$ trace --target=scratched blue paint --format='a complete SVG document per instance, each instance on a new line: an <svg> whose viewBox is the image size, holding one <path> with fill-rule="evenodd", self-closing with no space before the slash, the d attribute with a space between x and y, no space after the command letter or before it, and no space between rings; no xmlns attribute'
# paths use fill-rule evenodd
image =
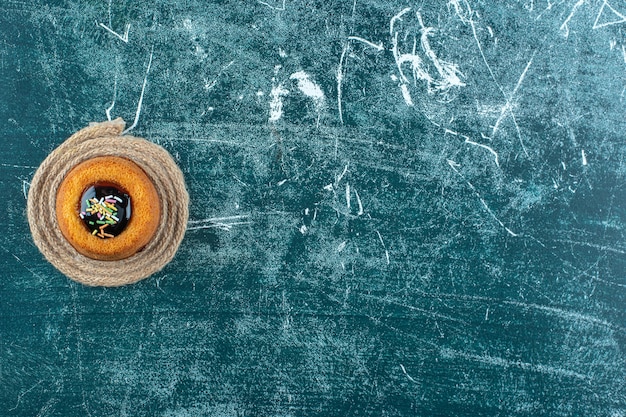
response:
<svg viewBox="0 0 626 417"><path fill-rule="evenodd" d="M491 2L467 0L407 3L392 1L106 1L68 0L53 3L5 1L0 6L0 117L3 142L0 152L3 222L0 292L0 415L83 416L313 415L430 416L626 416L626 344L624 82L626 6L619 2ZM148 79L135 133L164 146L175 156L185 174L191 197L189 230L174 261L158 274L136 285L112 290L85 288L66 279L44 260L32 243L25 215L25 194L36 167L54 147L87 123L120 116L133 123L144 79Z"/></svg>

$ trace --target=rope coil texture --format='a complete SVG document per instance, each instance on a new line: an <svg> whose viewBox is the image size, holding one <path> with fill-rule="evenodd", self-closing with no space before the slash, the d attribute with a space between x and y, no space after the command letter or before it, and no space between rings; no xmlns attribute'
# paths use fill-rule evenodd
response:
<svg viewBox="0 0 626 417"><path fill-rule="evenodd" d="M189 198L182 173L173 159L165 149L144 139L130 136L121 136L126 123L121 119L112 121L92 124L74 134L51 153L42 163L34 175L28 194L27 213L31 231L35 244L50 263L71 279L90 286L105 286L110 287L131 284L147 277L163 268L174 256L183 238L187 226ZM59 228L50 224L50 217L41 213L55 213L57 190L68 172L76 165L92 158L101 156L118 156L131 160L144 170L155 186L161 201L161 213L160 226L154 237L143 250L128 258L116 261L102 261L89 258L76 251L64 237Z"/></svg>

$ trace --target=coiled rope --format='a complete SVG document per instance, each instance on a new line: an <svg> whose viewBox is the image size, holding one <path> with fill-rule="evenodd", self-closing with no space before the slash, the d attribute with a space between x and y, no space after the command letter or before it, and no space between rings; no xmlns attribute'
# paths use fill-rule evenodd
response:
<svg viewBox="0 0 626 417"><path fill-rule="evenodd" d="M174 256L183 238L187 226L189 198L182 173L170 154L163 148L142 138L121 135L126 124L121 118L113 121L93 124L75 133L49 155L42 163L34 175L28 194L27 213L32 235L35 243L46 259L65 275L74 280L90 286L121 286L139 281L162 269ZM49 214L55 213L57 190L68 172L77 165L89 159L101 156L119 156L130 160L142 168L153 182L161 201L161 213L160 226L152 240L142 250L126 259L114 261L102 261L89 258L76 251L55 226L56 217Z"/></svg>

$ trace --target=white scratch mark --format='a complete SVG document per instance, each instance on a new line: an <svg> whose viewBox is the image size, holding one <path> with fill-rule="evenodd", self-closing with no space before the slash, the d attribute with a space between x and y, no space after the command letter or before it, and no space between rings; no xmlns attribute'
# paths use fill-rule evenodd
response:
<svg viewBox="0 0 626 417"><path fill-rule="evenodd" d="M219 78L228 68L234 64L235 60L233 60L221 68L217 75L215 79L211 81L209 81L205 77L204 82L204 88L207 92L214 88L217 83ZM258 97L260 92L262 97L263 93L264 92L260 91L256 93Z"/></svg>
<svg viewBox="0 0 626 417"><path fill-rule="evenodd" d="M300 233L304 235L308 230L308 229L306 225L302 225L299 229Z"/></svg>
<svg viewBox="0 0 626 417"><path fill-rule="evenodd" d="M489 317L489 308L487 308L486 311L484 320L487 321L488 321Z"/></svg>
<svg viewBox="0 0 626 417"><path fill-rule="evenodd" d="M199 220L192 220L188 222L188 226L187 230L197 230L214 228L218 228L226 231L230 231L233 226L251 224L253 223L250 221L245 221L250 215L234 215L236 216L216 217Z"/></svg>
<svg viewBox="0 0 626 417"><path fill-rule="evenodd" d="M118 38L125 43L128 43L129 39L129 31L131 26L130 23L125 26L125 31L123 35L121 35L110 28L106 25L102 23L99 23L99 26L106 30Z"/></svg>
<svg viewBox="0 0 626 417"><path fill-rule="evenodd" d="M363 215L364 211L363 210L363 206L359 195L356 189L354 189L354 192L357 200L358 208L357 216L359 216Z"/></svg>
<svg viewBox="0 0 626 417"><path fill-rule="evenodd" d="M503 301L504 304L511 305L522 308L531 308L553 314L564 319L571 320L576 323L581 322L585 322L611 329L618 329L623 332L626 331L624 328L613 324L607 321L591 316L582 314L574 311L570 311L559 308L539 304L531 303L526 303L515 301Z"/></svg>
<svg viewBox="0 0 626 417"><path fill-rule="evenodd" d="M347 245L347 241L344 241L340 243L337 248L337 252L342 252L346 246Z"/></svg>
<svg viewBox="0 0 626 417"><path fill-rule="evenodd" d="M204 225L192 226L187 228L188 231L207 229L216 228L221 229L226 231L230 231L231 230L233 226L242 225L252 224L252 222L240 222L222 223L218 222L218 223Z"/></svg>
<svg viewBox="0 0 626 417"><path fill-rule="evenodd" d="M406 83L401 83L400 86L401 91L403 98L405 102L409 107L413 107L414 105L412 98L409 91L408 86Z"/></svg>
<svg viewBox="0 0 626 417"><path fill-rule="evenodd" d="M508 112L512 113L511 109L512 105L512 101L514 97L519 89L526 75L528 70L532 64L533 58L531 58L528 62L522 73L519 78L517 83L502 109L500 115L495 124L492 131L492 137L494 137L498 130L500 124Z"/></svg>
<svg viewBox="0 0 626 417"><path fill-rule="evenodd" d="M350 186L347 182L345 190L345 195L346 201L347 211L350 212L351 206L351 199Z"/></svg>
<svg viewBox="0 0 626 417"><path fill-rule="evenodd" d="M487 150L494 155L495 163L498 167L500 167L497 152L490 147L486 145L475 142L469 139L466 139L465 142L466 143L483 148Z"/></svg>
<svg viewBox="0 0 626 417"><path fill-rule="evenodd" d="M395 22L399 20L402 21L401 17L410 11L411 7L404 9L390 20L390 34L392 37L392 51L398 70L402 84L409 84L409 80L405 75L401 65L408 62L413 66L413 75L415 80L417 78L425 80L430 84L432 81L429 74L423 70L421 58L415 54L415 38L414 41L413 53L409 54L404 54L400 53L398 41L399 33L394 31Z"/></svg>
<svg viewBox="0 0 626 417"><path fill-rule="evenodd" d="M582 161L582 165L585 166L586 166L588 162L587 161L587 157L585 152L583 148L581 151Z"/></svg>
<svg viewBox="0 0 626 417"><path fill-rule="evenodd" d="M352 40L356 41L361 42L369 46L374 48L379 51L383 51L384 49L382 42L379 42L379 44L376 44L360 37L354 36L348 36L348 40Z"/></svg>
<svg viewBox="0 0 626 417"><path fill-rule="evenodd" d="M362 296L368 298L383 302L387 304L391 304L405 308L425 315L431 317L459 323L465 326L469 326L469 323L461 319L445 314L435 312L431 309L418 307L408 304L402 302L389 296L382 297L369 294L362 294ZM438 324L435 321L435 324L440 331ZM441 334L442 338L445 335Z"/></svg>
<svg viewBox="0 0 626 417"><path fill-rule="evenodd" d="M343 49L338 66L336 78L337 78L337 91L338 111L340 122L343 126L344 122L343 118L342 99L342 83L345 76L344 67L347 53L349 49L349 43L346 43ZM335 145L335 157L337 156L338 138L336 138Z"/></svg>
<svg viewBox="0 0 626 417"><path fill-rule="evenodd" d="M168 276L166 275L162 277L157 277L155 280L155 287L160 291L165 294L167 293L160 287L160 285L161 281Z"/></svg>
<svg viewBox="0 0 626 417"><path fill-rule="evenodd" d="M394 28L395 22L399 20L402 21L402 16L410 11L412 9L409 7L407 7L394 16L390 19L390 35L394 35Z"/></svg>
<svg viewBox="0 0 626 417"><path fill-rule="evenodd" d="M452 160L448 159L447 162L452 169L456 172L458 173L460 172L456 169L462 166L456 162Z"/></svg>
<svg viewBox="0 0 626 417"><path fill-rule="evenodd" d="M339 183L343 178L347 172L348 170L349 164L346 164L342 172L336 179L336 183Z"/></svg>
<svg viewBox="0 0 626 417"><path fill-rule="evenodd" d="M563 23L560 28L560 31L562 31L564 36L567 38L569 34L569 28L568 24L576 12L579 7L583 4L584 4L585 0L579 0L572 8L572 9L569 15Z"/></svg>
<svg viewBox="0 0 626 417"><path fill-rule="evenodd" d="M274 123L281 119L283 112L283 104L282 97L289 94L289 91L284 88L281 83L272 87L270 94L271 98L270 105L270 113L269 122Z"/></svg>
<svg viewBox="0 0 626 417"><path fill-rule="evenodd" d="M421 27L420 45L424 54L432 63L437 72L438 76L434 76L429 73L428 68L424 61L417 52L417 38L413 34L413 44L411 52L402 52L399 45L400 33L395 27L396 22L412 9L407 7L390 20L390 31L392 46L391 50L396 64L400 80L400 87L402 91L404 99L408 106L412 106L412 101L407 88L410 83L408 78L403 68L404 64L410 64L414 84L419 80L425 81L427 85L429 93L436 91L444 91L454 87L466 86L459 77L463 75L455 64L444 61L439 58L430 45L429 38L435 32L434 28L425 26L419 11L415 13ZM403 34L402 38L404 42L410 34Z"/></svg>
<svg viewBox="0 0 626 417"><path fill-rule="evenodd" d="M484 207L491 216L497 221L499 225L505 229L511 236L516 237L519 235L515 233L512 230L505 226L503 222L496 216L488 206L484 199L481 196L480 200Z"/></svg>
<svg viewBox="0 0 626 417"><path fill-rule="evenodd" d="M448 3L448 10L452 4L453 8L454 6L455 12L456 14L463 23L467 23L469 22L469 18L464 14L466 13L462 13L462 7L459 2L458 0L450 0ZM464 0L464 3L467 5L468 13L471 17L472 12L470 6L466 3L468 2Z"/></svg>
<svg viewBox="0 0 626 417"><path fill-rule="evenodd" d="M249 217L249 215L234 215L236 216L215 217L199 220L191 220L187 223L190 224L195 224L220 221L231 220L243 219Z"/></svg>
<svg viewBox="0 0 626 417"><path fill-rule="evenodd" d="M390 263L390 258L389 253L383 240L382 236L378 230L374 231L377 233L379 240L385 251L386 261L389 266Z"/></svg>
<svg viewBox="0 0 626 417"><path fill-rule="evenodd" d="M145 91L153 57L154 48L153 46L150 53L149 60L146 71L139 99L134 121L132 125L128 128L122 132L122 135L126 134L136 127L138 123L140 114L142 109L142 105Z"/></svg>
<svg viewBox="0 0 626 417"><path fill-rule="evenodd" d="M311 80L309 75L303 71L299 71L290 75L290 79L297 80L298 84L298 89L306 96L312 99L314 103L317 112L319 113L325 106L325 96L323 92L319 86Z"/></svg>
<svg viewBox="0 0 626 417"><path fill-rule="evenodd" d="M0 163L0 166L6 167L19 168L36 169L39 167L35 166L22 165L12 164Z"/></svg>
<svg viewBox="0 0 626 417"><path fill-rule="evenodd" d="M460 87L466 85L460 79L457 74L462 75L455 64L440 60L431 47L428 38L430 34L434 33L434 28L424 26L421 15L418 11L417 16L419 22L422 27L421 45L425 53L430 59L437 70L442 80L437 88L444 90L456 86Z"/></svg>
<svg viewBox="0 0 626 417"><path fill-rule="evenodd" d="M555 239L555 241L565 243L569 245L573 245L584 246L594 248L603 251L611 252L623 255L626 255L626 251L621 249L603 245L595 244L588 242L582 242L571 240ZM618 285L626 287L625 285L618 284Z"/></svg>
<svg viewBox="0 0 626 417"><path fill-rule="evenodd" d="M470 7L469 12L470 17L469 22L472 29L473 36L475 40L481 56L483 61L485 64L491 77L498 88L505 97L506 96L501 86L498 82L493 71L486 58L484 51L480 42L478 38L475 26L475 23L471 17L473 13ZM468 7L469 9L469 4Z"/></svg>
<svg viewBox="0 0 626 417"><path fill-rule="evenodd" d="M626 22L626 16L618 11L609 4L607 0L605 0L602 5L599 11L593 26L593 29L598 29L604 27L622 23ZM615 20L608 20L600 23L600 18L605 12L605 8L608 8L616 17L612 18Z"/></svg>
<svg viewBox="0 0 626 417"><path fill-rule="evenodd" d="M29 393L45 381L41 380L28 389L20 393L18 396L16 404L13 408L12 408L7 411L12 411L16 410L19 406L24 396Z"/></svg>
<svg viewBox="0 0 626 417"><path fill-rule="evenodd" d="M16 255L4 248L5 252L6 252L11 254L21 265L35 277L41 279L39 280L43 280L43 277L32 269L28 267L26 263L20 258Z"/></svg>
<svg viewBox="0 0 626 417"><path fill-rule="evenodd" d="M274 10L280 11L284 11L285 10L285 6L286 0L284 0L282 1L282 5L278 7L272 5L266 2L259 0L257 0L257 2L270 8Z"/></svg>
<svg viewBox="0 0 626 417"><path fill-rule="evenodd" d="M541 364L536 364L520 361L522 360L511 360L504 358L487 355L479 355L446 348L441 349L441 353L444 358L460 358L487 364L488 365L496 367L511 368L519 368L523 370L528 371L555 376L559 376L585 380L589 380L591 377L570 370Z"/></svg>
<svg viewBox="0 0 626 417"><path fill-rule="evenodd" d="M402 371L409 381L410 381L417 384L417 381L408 374L403 364L400 364L400 367Z"/></svg>
<svg viewBox="0 0 626 417"><path fill-rule="evenodd" d="M28 193L27 187L28 188L30 187L30 183L24 180L22 180L22 189L24 197L27 201L28 197L27 195Z"/></svg>
<svg viewBox="0 0 626 417"><path fill-rule="evenodd" d="M113 98L111 104L105 111L107 118L108 122L112 120L111 113L114 107L116 102L117 86L117 75L116 73L114 80L114 85Z"/></svg>
<svg viewBox="0 0 626 417"><path fill-rule="evenodd" d="M395 33L392 42L392 50L402 84L409 84L409 81L402 68L404 63L411 63L414 81L418 79L426 81L429 85L434 82L431 76L425 71L422 59L416 53L400 53L399 49L398 40L399 33Z"/></svg>
<svg viewBox="0 0 626 417"><path fill-rule="evenodd" d="M468 185L474 192L479 199L489 215L508 233L514 237L520 236L504 225L504 224L495 214L488 206L486 202L482 197L478 191L473 185L472 183L468 181L458 169L461 165L452 160L448 159L447 162L454 172L458 174Z"/></svg>
<svg viewBox="0 0 626 417"><path fill-rule="evenodd" d="M521 147L524 153L528 158L529 155L527 149L524 143L522 138L521 131L517 122L515 114L511 111L510 114L515 127L516 127L516 130Z"/></svg>

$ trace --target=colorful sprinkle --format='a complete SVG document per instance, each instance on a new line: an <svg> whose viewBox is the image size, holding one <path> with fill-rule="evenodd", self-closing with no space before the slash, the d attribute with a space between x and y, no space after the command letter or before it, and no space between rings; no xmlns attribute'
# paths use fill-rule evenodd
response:
<svg viewBox="0 0 626 417"><path fill-rule="evenodd" d="M81 210L78 214L89 230L91 234L102 239L108 238L112 238L120 234L126 227L130 218L131 205L129 196L123 192L109 185L94 185L85 191L81 200Z"/></svg>

